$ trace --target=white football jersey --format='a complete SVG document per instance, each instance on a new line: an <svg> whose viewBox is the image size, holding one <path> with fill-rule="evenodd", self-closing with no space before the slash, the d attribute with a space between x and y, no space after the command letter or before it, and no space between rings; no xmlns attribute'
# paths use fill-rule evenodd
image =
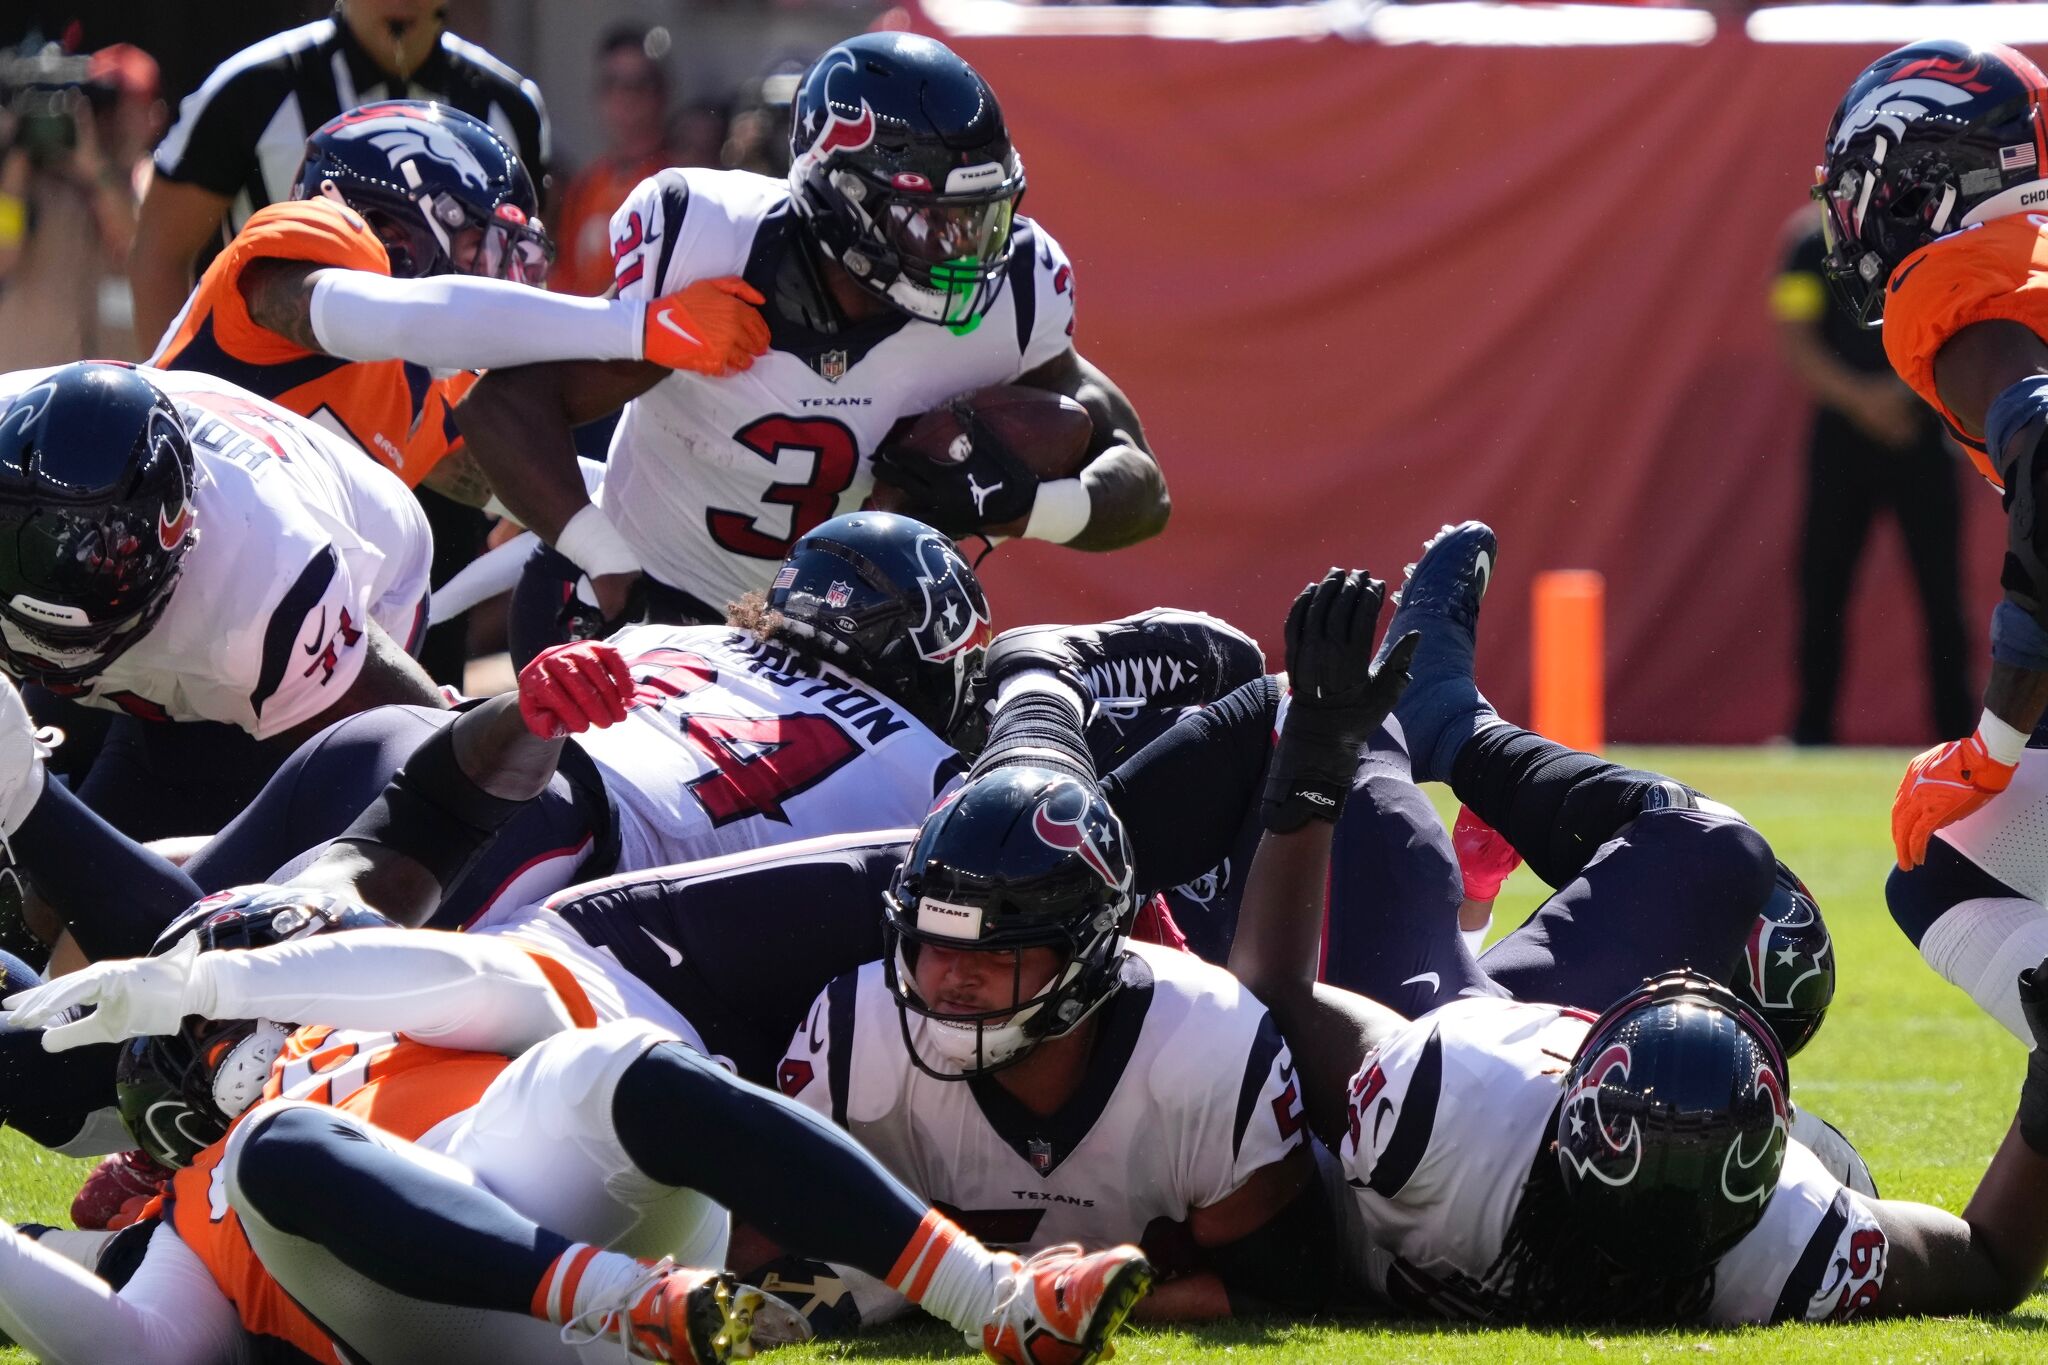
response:
<svg viewBox="0 0 2048 1365"><path fill-rule="evenodd" d="M627 628L610 638L632 667L637 693L625 722L578 736L576 741L598 765L616 813L621 869L645 869L846 831L917 825L965 767L955 750L899 705L838 669L727 627L646 625Z"/></svg>
<svg viewBox="0 0 2048 1365"><path fill-rule="evenodd" d="M627 405L613 439L600 503L653 577L716 606L768 585L796 539L823 521L858 508L872 489L871 456L894 424L965 392L1015 379L1068 349L1074 322L1072 270L1057 243L1029 219L1015 220L1013 264L990 310L967 332L893 313L832 333L815 332L776 309L777 267L798 228L786 182L744 172L670 168L640 183L611 219L618 296L651 300L702 279L743 275L769 298L773 348L741 373L720 379L677 370Z"/></svg>
<svg viewBox="0 0 2048 1365"><path fill-rule="evenodd" d="M1563 1077L1592 1021L1585 1013L1557 1006L1475 997L1446 1005L1410 1023L1367 1059L1351 1085L1349 1126L1339 1157L1354 1199L1351 1254L1372 1290L1406 1309L1480 1318L1491 1316L1506 1285L1490 1279L1537 1156L1549 1139ZM1783 1168L1760 1223L1717 1263L1706 1321L1719 1325L1850 1317L1874 1303L1882 1287L1888 1247L1869 1200L1841 1185L1804 1146L1788 1140Z"/></svg>
<svg viewBox="0 0 2048 1365"><path fill-rule="evenodd" d="M318 716L350 689L364 664L364 625L373 620L403 647L423 620L432 550L431 532L417 502L401 480L319 425L207 373L141 370L177 406L190 436L198 475L189 508L197 529L165 611L143 639L119 656L97 679L66 695L85 704L154 720L223 722L265 739ZM51 371L37 369L0 376L0 407L27 390Z"/></svg>
<svg viewBox="0 0 2048 1365"><path fill-rule="evenodd" d="M1096 1248L1139 1239L1156 1220L1184 1223L1192 1210L1215 1204L1305 1141L1301 1101L1290 1054L1264 1007L1228 973L1181 951L1132 942L1123 967L1123 985L1097 1015L1100 1036L1080 1090L1060 1112L1040 1118L1015 1101L992 1079L942 1082L915 1068L880 962L839 978L820 995L778 1071L780 1089L845 1127L905 1184L985 1241L1025 1252L1072 1240Z"/></svg>

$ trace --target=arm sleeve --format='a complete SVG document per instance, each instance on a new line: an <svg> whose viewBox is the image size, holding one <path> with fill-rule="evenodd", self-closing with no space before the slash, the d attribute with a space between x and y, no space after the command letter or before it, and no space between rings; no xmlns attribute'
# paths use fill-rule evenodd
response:
<svg viewBox="0 0 2048 1365"><path fill-rule="evenodd" d="M565 967L511 942L489 937L423 930L367 929L247 951L205 953L197 957L187 999L192 1012L215 1018L274 1018L341 1028L399 1032L416 1041L449 1048L516 1055L553 1034L594 1021L588 1002Z"/></svg>
<svg viewBox="0 0 2048 1365"><path fill-rule="evenodd" d="M102 1365L115 1361L147 1361L154 1365L238 1365L248 1359L247 1342L233 1306L196 1255L166 1225L156 1228L141 1264L120 1292L81 1266L0 1225L0 1330L46 1365Z"/></svg>
<svg viewBox="0 0 2048 1365"><path fill-rule="evenodd" d="M325 353L355 361L403 360L434 369L498 368L565 360L640 360L644 302L587 298L556 294L505 281L447 276L400 281L381 274L337 270L322 274L313 288L311 326Z"/></svg>

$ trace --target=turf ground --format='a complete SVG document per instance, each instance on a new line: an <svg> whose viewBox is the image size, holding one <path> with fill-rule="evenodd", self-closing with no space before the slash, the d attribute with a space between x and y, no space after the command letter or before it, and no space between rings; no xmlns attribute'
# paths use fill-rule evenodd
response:
<svg viewBox="0 0 2048 1365"><path fill-rule="evenodd" d="M2016 1043L1925 967L1888 919L1881 897L1888 855L1886 812L1905 754L1869 751L1813 753L1776 749L1630 749L1616 757L1675 775L1742 809L1806 880L1826 912L1840 963L1840 990L1825 1029L1793 1065L1795 1098L1844 1130L1866 1155L1884 1193L1960 1210L2010 1117L2024 1055ZM2019 1314L1995 1321L1924 1321L1839 1327L1643 1334L1466 1331L1416 1324L1297 1327L1257 1322L1195 1332L1134 1332L1123 1338L1116 1358L1132 1362L1372 1362L1672 1361L1702 1358L1739 1362L2024 1361L2048 1359L2048 1300L2038 1294ZM83 1168L0 1134L0 1217L60 1222ZM964 1357L955 1337L921 1329L785 1354L784 1360L890 1362ZM1496 924L1513 924L1539 900L1540 885L1519 871L1501 902ZM28 1359L20 1352L0 1351L3 1365Z"/></svg>

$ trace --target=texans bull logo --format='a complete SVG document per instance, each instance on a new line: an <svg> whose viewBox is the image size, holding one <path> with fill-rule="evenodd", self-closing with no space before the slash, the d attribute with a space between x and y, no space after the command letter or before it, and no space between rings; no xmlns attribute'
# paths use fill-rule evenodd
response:
<svg viewBox="0 0 2048 1365"><path fill-rule="evenodd" d="M843 49L836 49L821 61L808 80L823 82L825 117L821 126L811 131L810 143L797 159L805 168L821 163L839 150L857 151L868 146L874 139L877 121L871 107L864 98L859 103L857 115L850 117L840 112L841 102L831 98L830 81L835 70L856 70L856 60L853 54Z"/></svg>
<svg viewBox="0 0 2048 1365"><path fill-rule="evenodd" d="M1632 1064L1632 1055L1627 1043L1613 1043L1582 1069L1563 1099L1562 1108L1573 1139L1581 1137L1590 1123L1599 1140L1593 1144L1574 1143L1561 1146L1559 1151L1581 1177L1591 1177L1607 1185L1619 1187L1629 1184L1638 1172L1643 1158L1643 1144L1638 1121L1629 1117L1625 1134L1619 1136L1600 1110L1600 1090L1611 1075L1626 1083Z"/></svg>
<svg viewBox="0 0 2048 1365"><path fill-rule="evenodd" d="M1765 1100L1772 1111L1772 1126L1761 1137L1761 1141L1753 1155L1747 1149L1744 1136L1737 1136L1726 1154L1721 1175L1721 1192L1731 1203L1762 1202L1774 1191L1788 1134L1789 1110L1781 1079L1773 1068L1759 1061L1753 1080L1753 1094Z"/></svg>
<svg viewBox="0 0 2048 1365"><path fill-rule="evenodd" d="M1117 864L1122 862L1117 830L1111 822L1101 821L1091 830L1089 804L1084 797L1071 817L1055 813L1055 806L1064 806L1075 793L1070 789L1058 792L1034 811L1033 832L1046 845L1057 850L1076 853L1113 890L1123 891L1133 874L1127 864L1119 872Z"/></svg>
<svg viewBox="0 0 2048 1365"><path fill-rule="evenodd" d="M911 634L920 658L932 662L948 661L987 640L992 619L984 593L972 577L955 569L959 562L947 543L936 535L920 536L916 546L922 573L919 581L925 604L924 618Z"/></svg>
<svg viewBox="0 0 2048 1365"><path fill-rule="evenodd" d="M1760 916L1745 946L1745 961L1751 992L1765 1008L1788 1009L1798 1008L1797 994L1807 981L1823 975L1825 962L1831 953L1831 939L1824 928L1818 928L1818 919L1811 906L1794 898L1790 912L1780 920ZM1802 953L1800 940L1811 937L1816 929L1819 937L1818 946ZM1797 965L1802 956L1808 962L1802 971Z"/></svg>

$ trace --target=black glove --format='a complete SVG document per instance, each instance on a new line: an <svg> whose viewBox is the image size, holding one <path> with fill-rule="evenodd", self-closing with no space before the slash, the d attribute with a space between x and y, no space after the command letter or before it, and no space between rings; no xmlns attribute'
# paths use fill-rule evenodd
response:
<svg viewBox="0 0 2048 1365"><path fill-rule="evenodd" d="M603 617L589 590L587 577L578 579L557 616L557 623L565 642L607 638L626 626L647 622L650 614L645 575L636 577L620 612L612 617Z"/></svg>
<svg viewBox="0 0 2048 1365"><path fill-rule="evenodd" d="M1320 581L1305 588L1292 605L1284 632L1291 697L1279 742L1268 767L1262 810L1264 828L1277 834L1298 830L1311 818L1336 822L1355 776L1360 752L1391 713L1409 681L1408 664L1421 637L1413 631L1397 642L1377 669L1371 663L1386 585L1361 571L1344 572L1334 568Z"/></svg>
<svg viewBox="0 0 2048 1365"><path fill-rule="evenodd" d="M2021 1090L2017 1121L2023 1141L2037 1155L2048 1157L2048 960L2037 966L2020 972L2018 983L2018 999L2034 1044Z"/></svg>
<svg viewBox="0 0 2048 1365"><path fill-rule="evenodd" d="M1035 502L1038 478L962 398L948 403L966 438L965 457L954 464L939 464L922 455L886 446L876 452L872 465L877 480L902 490L910 500L903 513L923 521L956 540L1028 516Z"/></svg>

